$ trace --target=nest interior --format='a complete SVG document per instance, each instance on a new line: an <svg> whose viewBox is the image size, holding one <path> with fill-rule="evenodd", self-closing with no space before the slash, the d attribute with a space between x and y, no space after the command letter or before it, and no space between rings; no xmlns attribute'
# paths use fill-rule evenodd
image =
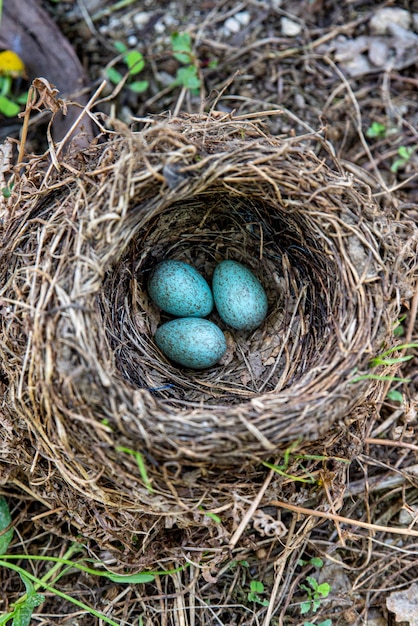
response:
<svg viewBox="0 0 418 626"><path fill-rule="evenodd" d="M4 417L3 459L12 466L20 466L37 493L75 512L74 497L115 509L163 514L167 504L166 490L149 490L137 472L135 451L143 456L155 486L168 467L175 467L176 482L182 486L185 467L218 467L223 482L234 484L238 467L253 465L298 440L318 441L333 428L346 429L380 397L383 381L367 379L352 383L355 374L366 372L371 356L394 343L392 330L399 312L400 294L409 288L407 251L397 233L398 225L374 202L369 189L342 170L322 136L270 137L260 124L216 114L150 121L138 133L122 128L80 154L66 156L55 174L45 158L33 159L15 186L4 215L1 272L2 335L0 341ZM215 313L210 316L225 332L229 350L215 367L197 372L172 365L157 349L152 339L158 325L167 319L147 298L146 279L155 263L167 258L190 262L210 280L216 263L231 258L249 266L266 288L270 306L266 322L254 332L236 332L224 326ZM194 496L187 481L188 497L199 499L207 487L204 480ZM225 466L237 470L225 475Z"/></svg>

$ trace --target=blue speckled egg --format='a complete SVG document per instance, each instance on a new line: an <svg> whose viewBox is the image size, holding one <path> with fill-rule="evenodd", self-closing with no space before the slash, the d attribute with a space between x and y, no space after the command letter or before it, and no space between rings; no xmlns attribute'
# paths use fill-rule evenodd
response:
<svg viewBox="0 0 418 626"><path fill-rule="evenodd" d="M212 287L215 305L220 316L226 324L237 330L251 330L257 328L263 321L267 315L268 303L265 291L261 284L251 271L243 265L233 260L225 260L217 265L214 272L212 283Z"/></svg>
<svg viewBox="0 0 418 626"><path fill-rule="evenodd" d="M173 260L168 260L160 263L153 268L148 284L148 293L153 302L164 311L177 317L205 317L213 310L213 298L211 290L207 282L195 268L185 262Z"/></svg>
<svg viewBox="0 0 418 626"><path fill-rule="evenodd" d="M211 367L225 354L227 346L224 335L220 328L213 323L205 319L190 317L171 320L157 329L154 338L157 345L166 356L173 361L185 367L196 369L202 369Z"/></svg>

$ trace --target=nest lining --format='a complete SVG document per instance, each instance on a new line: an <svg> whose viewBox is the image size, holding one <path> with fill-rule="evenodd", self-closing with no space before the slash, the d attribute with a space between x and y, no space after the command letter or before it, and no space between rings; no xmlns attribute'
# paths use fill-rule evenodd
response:
<svg viewBox="0 0 418 626"><path fill-rule="evenodd" d="M339 169L317 137L271 138L253 123L207 117L187 118L152 122L140 133L123 132L71 159L54 178L42 178L37 159L14 189L3 232L1 372L8 385L3 401L3 412L16 430L26 432L21 455L33 478L45 486L58 475L67 490L52 489L55 501L65 505L70 496L121 510L137 511L129 525L135 528L135 515L164 514L171 510L162 467L176 467L176 490L195 498L181 476L187 466L249 466L300 439L318 441L332 428L360 419L380 396L383 382L372 380L349 384L355 370L366 371L370 357L393 341L392 328L399 312L399 288L408 285L407 248L396 235L396 226L372 200L367 190ZM199 373L172 365L159 353L152 339L156 328L165 318L148 300L145 285L150 268L164 257L189 261L210 279L215 263L229 257L249 265L267 290L270 311L264 325L250 333L239 333L225 328L229 349L222 363ZM142 483L133 457L121 455L121 448L141 451L160 494L150 493ZM203 473L195 497L202 498L209 488ZM232 485L237 474L221 478Z"/></svg>
<svg viewBox="0 0 418 626"><path fill-rule="evenodd" d="M318 317L316 328L326 335L326 292L315 305L305 266L296 260L298 255L312 256L309 250L296 245L294 259L289 261L293 233L286 233L284 224L268 214L267 209L233 195L210 193L174 204L163 216L157 217L135 242L134 246L105 281L103 309L106 313L105 328L112 328L113 343L119 370L137 387L153 390L156 396L170 401L173 407L184 407L184 401L214 405L235 403L258 395L263 391L278 391L309 367L309 358L320 346L320 342L306 332L311 317ZM152 337L159 324L169 319L148 301L146 290L147 276L154 265L165 258L182 260L191 264L211 281L214 268L221 259L232 258L249 266L263 284L269 297L269 318L255 333L234 332L223 324L216 312L209 317L227 334L228 351L219 366L197 374L171 365L155 348ZM281 243L275 244L275 232L280 232ZM305 352L304 358L298 358L301 350Z"/></svg>

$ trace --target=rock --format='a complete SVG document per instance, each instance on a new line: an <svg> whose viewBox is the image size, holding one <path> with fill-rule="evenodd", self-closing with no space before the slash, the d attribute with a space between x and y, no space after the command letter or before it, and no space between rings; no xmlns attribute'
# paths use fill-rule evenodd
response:
<svg viewBox="0 0 418 626"><path fill-rule="evenodd" d="M243 26L247 26L249 24L251 17L248 11L237 12L234 16L232 16L226 19L224 23L224 31L226 35L235 34L239 32Z"/></svg>
<svg viewBox="0 0 418 626"><path fill-rule="evenodd" d="M299 93L296 93L294 99L295 107L298 109L302 110L306 108L306 104L305 99L303 95Z"/></svg>
<svg viewBox="0 0 418 626"><path fill-rule="evenodd" d="M141 11L136 13L132 16L132 20L135 26L138 30L140 30L146 25L147 25L151 18L151 14L148 12L146 12Z"/></svg>
<svg viewBox="0 0 418 626"><path fill-rule="evenodd" d="M370 29L373 34L383 35L387 33L389 25L396 24L408 30L411 25L411 16L408 10L394 7L384 7L377 10L376 12L370 20L369 25Z"/></svg>
<svg viewBox="0 0 418 626"><path fill-rule="evenodd" d="M389 611L395 614L396 622L409 622L410 626L418 626L418 586L416 583L412 583L409 588L390 593L386 600L386 604Z"/></svg>
<svg viewBox="0 0 418 626"><path fill-rule="evenodd" d="M414 521L418 516L418 506L411 505L410 510L408 510L404 508L403 507L399 513L399 523L403 526L409 526L411 523L412 525Z"/></svg>
<svg viewBox="0 0 418 626"><path fill-rule="evenodd" d="M243 11L235 14L235 18L242 26L246 26L250 23L251 17L249 11Z"/></svg>
<svg viewBox="0 0 418 626"><path fill-rule="evenodd" d="M387 62L390 56L389 47L386 42L379 38L371 38L368 53L368 59L374 66L379 67L383 67Z"/></svg>
<svg viewBox="0 0 418 626"><path fill-rule="evenodd" d="M364 54L360 54L353 59L340 64L341 69L343 69L348 76L353 77L361 76L371 71L371 66L367 58Z"/></svg>
<svg viewBox="0 0 418 626"><path fill-rule="evenodd" d="M296 36L300 34L302 30L302 26L301 24L290 19L286 17L281 17L281 30L283 35L291 37Z"/></svg>
<svg viewBox="0 0 418 626"><path fill-rule="evenodd" d="M337 37L335 44L335 53L334 57L336 62L346 62L354 60L362 53L368 49L369 45L369 38L365 36L360 36L351 40L344 37Z"/></svg>
<svg viewBox="0 0 418 626"><path fill-rule="evenodd" d="M136 35L129 35L127 38L127 43L129 47L133 48L137 46L138 44L138 37L137 39Z"/></svg>

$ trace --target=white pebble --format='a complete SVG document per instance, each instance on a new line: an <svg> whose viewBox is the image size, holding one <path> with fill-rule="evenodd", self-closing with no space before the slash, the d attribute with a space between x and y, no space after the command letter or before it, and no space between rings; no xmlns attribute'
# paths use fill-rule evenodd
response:
<svg viewBox="0 0 418 626"><path fill-rule="evenodd" d="M389 48L387 44L383 41L379 39L372 38L369 45L368 56L369 60L374 66L378 67L382 67L388 62L389 58Z"/></svg>
<svg viewBox="0 0 418 626"><path fill-rule="evenodd" d="M173 15L169 13L166 13L164 19L166 26L177 26L178 24L179 23L177 18Z"/></svg>
<svg viewBox="0 0 418 626"><path fill-rule="evenodd" d="M382 35L387 34L388 26L392 24L396 24L407 30L410 28L411 22L411 17L409 11L395 7L384 7L377 10L376 12L370 20L369 25L372 33Z"/></svg>
<svg viewBox="0 0 418 626"><path fill-rule="evenodd" d="M286 17L281 17L281 30L283 35L291 37L296 36L300 34L302 30L302 25Z"/></svg>
<svg viewBox="0 0 418 626"><path fill-rule="evenodd" d="M303 95L299 93L297 93L294 98L295 106L296 108L300 109L304 109L306 108L306 104L305 99Z"/></svg>
<svg viewBox="0 0 418 626"><path fill-rule="evenodd" d="M412 505L410 511L406 509L401 509L399 513L399 522L402 526L406 526L411 524L418 516L418 507L413 505Z"/></svg>
<svg viewBox="0 0 418 626"><path fill-rule="evenodd" d="M132 48L137 46L138 42L138 40L136 36L135 35L131 35L127 38L127 42L128 46Z"/></svg>
<svg viewBox="0 0 418 626"><path fill-rule="evenodd" d="M247 26L250 22L251 17L249 12L247 11L243 11L235 14L235 19L243 26Z"/></svg>
<svg viewBox="0 0 418 626"><path fill-rule="evenodd" d="M166 27L163 21L161 20L159 20L159 21L155 23L154 28L155 32L160 35L165 33L166 29Z"/></svg>
<svg viewBox="0 0 418 626"><path fill-rule="evenodd" d="M230 34L239 32L241 28L241 25L239 21L234 16L227 19L224 24L224 28L226 32Z"/></svg>
<svg viewBox="0 0 418 626"><path fill-rule="evenodd" d="M137 12L132 18L136 28L140 29L143 27L149 22L150 18L150 13L148 12Z"/></svg>
<svg viewBox="0 0 418 626"><path fill-rule="evenodd" d="M348 61L341 63L340 66L348 75L352 77L361 76L371 71L371 67L366 55L360 54L352 59Z"/></svg>

